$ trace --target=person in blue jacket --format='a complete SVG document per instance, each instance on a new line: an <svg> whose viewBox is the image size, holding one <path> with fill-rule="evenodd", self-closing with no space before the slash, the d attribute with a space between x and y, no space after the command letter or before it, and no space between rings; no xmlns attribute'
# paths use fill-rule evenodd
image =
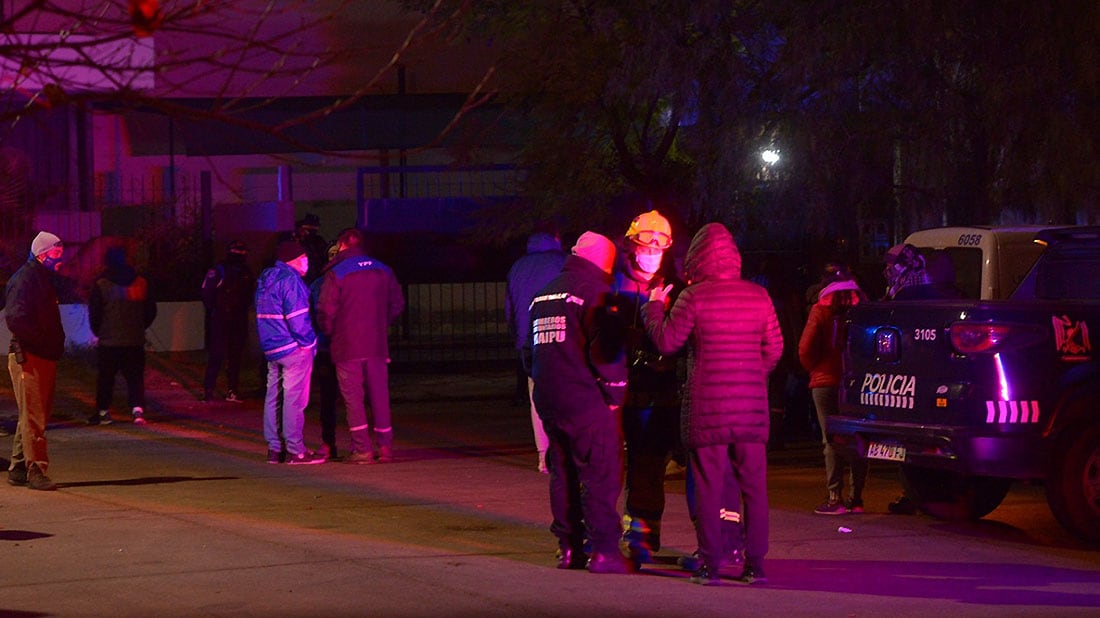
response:
<svg viewBox="0 0 1100 618"><path fill-rule="evenodd" d="M507 274L505 315L514 336L525 391L529 400L533 389L533 381L531 377L531 326L529 318L530 303L537 292L560 273L566 257L558 235L545 231L531 233L528 239L526 254L514 263ZM533 402L529 402L532 426L538 458L537 469L543 473L547 472L545 461L548 439Z"/></svg>
<svg viewBox="0 0 1100 618"><path fill-rule="evenodd" d="M306 449L303 438L304 412L309 400L311 374L317 341L310 314L310 293L302 278L308 270L308 257L302 245L293 240L284 240L278 245L275 263L260 274L255 295L255 303L259 343L267 362L267 387L264 406L264 437L268 444L268 463L315 464L325 462L325 456ZM281 411L283 435L279 434L279 417Z"/></svg>

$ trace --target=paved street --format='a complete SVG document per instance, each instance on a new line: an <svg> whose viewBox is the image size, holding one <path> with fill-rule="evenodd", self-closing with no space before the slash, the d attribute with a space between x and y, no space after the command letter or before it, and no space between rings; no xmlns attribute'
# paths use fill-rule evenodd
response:
<svg viewBox="0 0 1100 618"><path fill-rule="evenodd" d="M823 496L819 449L811 444L792 444L771 456L772 533L766 586L692 586L673 561L696 545L683 498L683 480L670 480L663 561L633 576L604 576L553 569L555 541L548 531L547 478L537 473L526 410L509 404L513 376L507 370L441 375L398 374L392 378L398 461L385 465L267 465L260 427L260 393L253 388L244 404L197 402L201 355L159 354L150 358L148 426L85 427L83 419L92 407L92 370L86 362L65 361L54 421L48 433L55 493L0 485L0 616L560 616L627 614L640 616L797 615L830 616L1011 616L1100 614L1100 551L1083 549L1052 520L1039 486L1016 487L999 509L982 522L951 524L924 517L887 515L885 506L898 492L890 467L874 467L864 515L825 517L810 512ZM0 379L0 421L15 418L7 377ZM320 445L315 413L307 422L307 445ZM347 431L341 427L341 446L347 451Z"/></svg>

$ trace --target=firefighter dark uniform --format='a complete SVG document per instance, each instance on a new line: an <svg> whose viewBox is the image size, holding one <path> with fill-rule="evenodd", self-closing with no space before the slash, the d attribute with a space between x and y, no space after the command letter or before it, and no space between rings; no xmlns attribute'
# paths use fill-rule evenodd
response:
<svg viewBox="0 0 1100 618"><path fill-rule="evenodd" d="M602 236L588 231L582 235L564 265L562 273L536 295L531 306L533 357L534 402L549 437L547 460L550 481L551 531L559 540L559 568L585 568L583 549L587 537L593 552L586 568L595 573L625 573L633 570L618 548L621 530L617 501L622 488L622 442L620 421L617 411L625 395L626 368L618 320L611 315L608 300L615 249L613 242Z"/></svg>

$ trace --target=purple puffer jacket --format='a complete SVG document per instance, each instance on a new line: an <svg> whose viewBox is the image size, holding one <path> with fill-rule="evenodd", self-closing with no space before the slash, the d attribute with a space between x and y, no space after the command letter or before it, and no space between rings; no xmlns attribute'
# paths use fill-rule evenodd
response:
<svg viewBox="0 0 1100 618"><path fill-rule="evenodd" d="M769 434L768 375L776 366L783 352L783 339L771 299L763 287L741 279L741 255L728 230L720 224L712 223L704 226L694 237L685 260L685 275L689 284L680 294L666 316L662 303L650 302L643 307L647 331L662 354L670 354L688 345L688 373L682 406L681 425L683 443L688 449L721 444L766 442Z"/></svg>

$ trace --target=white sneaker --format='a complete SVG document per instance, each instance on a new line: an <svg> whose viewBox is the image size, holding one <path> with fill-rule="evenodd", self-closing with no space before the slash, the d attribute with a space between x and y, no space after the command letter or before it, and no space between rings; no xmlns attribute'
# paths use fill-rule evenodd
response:
<svg viewBox="0 0 1100 618"><path fill-rule="evenodd" d="M146 424L143 414L143 409L140 407L134 407L132 411L133 423L137 425L142 425Z"/></svg>

